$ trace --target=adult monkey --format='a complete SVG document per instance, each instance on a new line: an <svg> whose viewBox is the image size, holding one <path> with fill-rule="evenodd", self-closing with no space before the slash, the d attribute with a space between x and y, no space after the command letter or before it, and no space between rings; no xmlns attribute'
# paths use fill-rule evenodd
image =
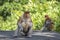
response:
<svg viewBox="0 0 60 40"><path fill-rule="evenodd" d="M19 19L17 23L18 27L16 31L15 32L15 37L17 37L18 33L20 33L22 36L23 34L28 37L32 37L32 28L33 24L30 16L30 12L29 11L25 11L24 13ZM19 31L20 31L21 32L19 32Z"/></svg>

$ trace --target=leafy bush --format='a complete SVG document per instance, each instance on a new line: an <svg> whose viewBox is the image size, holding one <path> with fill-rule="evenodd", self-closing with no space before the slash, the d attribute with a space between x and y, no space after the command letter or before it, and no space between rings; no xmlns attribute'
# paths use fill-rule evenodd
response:
<svg viewBox="0 0 60 40"><path fill-rule="evenodd" d="M17 20L20 18L18 17L22 15L24 11L29 10L30 12L33 23L33 29L35 30L39 30L43 27L44 21L45 20L44 17L47 13L48 14L54 22L54 30L59 32L60 28L59 25L60 27L60 18L59 20L60 14L59 15L60 11L60 2L59 2L55 0L51 1L53 0L47 0L49 1L45 0L46 1L42 0L12 0L14 1L8 0L10 1L7 0L3 1L2 0L0 7L0 30L15 30L17 26ZM57 19L58 19L58 20L57 21ZM5 21L4 22L4 20L5 20Z"/></svg>

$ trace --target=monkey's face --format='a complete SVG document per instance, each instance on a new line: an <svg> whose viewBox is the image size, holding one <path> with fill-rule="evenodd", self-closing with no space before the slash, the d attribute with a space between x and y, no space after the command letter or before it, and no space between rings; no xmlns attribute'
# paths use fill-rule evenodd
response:
<svg viewBox="0 0 60 40"><path fill-rule="evenodd" d="M26 13L27 14L24 14L26 18L29 18L30 14Z"/></svg>
<svg viewBox="0 0 60 40"><path fill-rule="evenodd" d="M45 19L49 19L49 16L47 15L45 15Z"/></svg>
<svg viewBox="0 0 60 40"><path fill-rule="evenodd" d="M49 19L49 16L46 16L45 19Z"/></svg>
<svg viewBox="0 0 60 40"><path fill-rule="evenodd" d="M45 17L46 20L48 17Z"/></svg>
<svg viewBox="0 0 60 40"><path fill-rule="evenodd" d="M29 16L29 14L26 14L26 16Z"/></svg>

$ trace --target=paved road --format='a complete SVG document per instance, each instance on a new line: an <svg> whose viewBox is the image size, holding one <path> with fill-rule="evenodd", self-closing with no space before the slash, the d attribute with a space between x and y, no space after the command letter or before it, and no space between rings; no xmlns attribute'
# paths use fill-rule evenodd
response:
<svg viewBox="0 0 60 40"><path fill-rule="evenodd" d="M31 38L20 37L16 38L12 38L12 36L14 33L14 31L0 31L0 40L60 40L60 34L55 32L38 32L40 31L33 32L32 36L33 35Z"/></svg>

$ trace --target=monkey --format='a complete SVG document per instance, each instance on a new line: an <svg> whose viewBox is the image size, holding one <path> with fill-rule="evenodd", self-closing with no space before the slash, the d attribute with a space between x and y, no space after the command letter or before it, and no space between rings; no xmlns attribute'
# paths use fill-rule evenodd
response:
<svg viewBox="0 0 60 40"><path fill-rule="evenodd" d="M43 30L47 29L49 31L53 31L54 25L53 21L51 19L48 15L45 15L45 21Z"/></svg>
<svg viewBox="0 0 60 40"><path fill-rule="evenodd" d="M17 23L18 26L17 30L21 31L20 32L24 32L20 34L23 34L21 35L25 34L23 35L27 37L32 37L32 27L33 25L32 20L30 14L30 12L29 11L25 11L24 13L19 19ZM17 34L18 32L16 31L15 33ZM19 29L19 27L20 27L20 28Z"/></svg>
<svg viewBox="0 0 60 40"><path fill-rule="evenodd" d="M47 28L47 30L52 31L54 27L53 26L54 23L53 22L49 16L47 15L45 15L45 25Z"/></svg>

